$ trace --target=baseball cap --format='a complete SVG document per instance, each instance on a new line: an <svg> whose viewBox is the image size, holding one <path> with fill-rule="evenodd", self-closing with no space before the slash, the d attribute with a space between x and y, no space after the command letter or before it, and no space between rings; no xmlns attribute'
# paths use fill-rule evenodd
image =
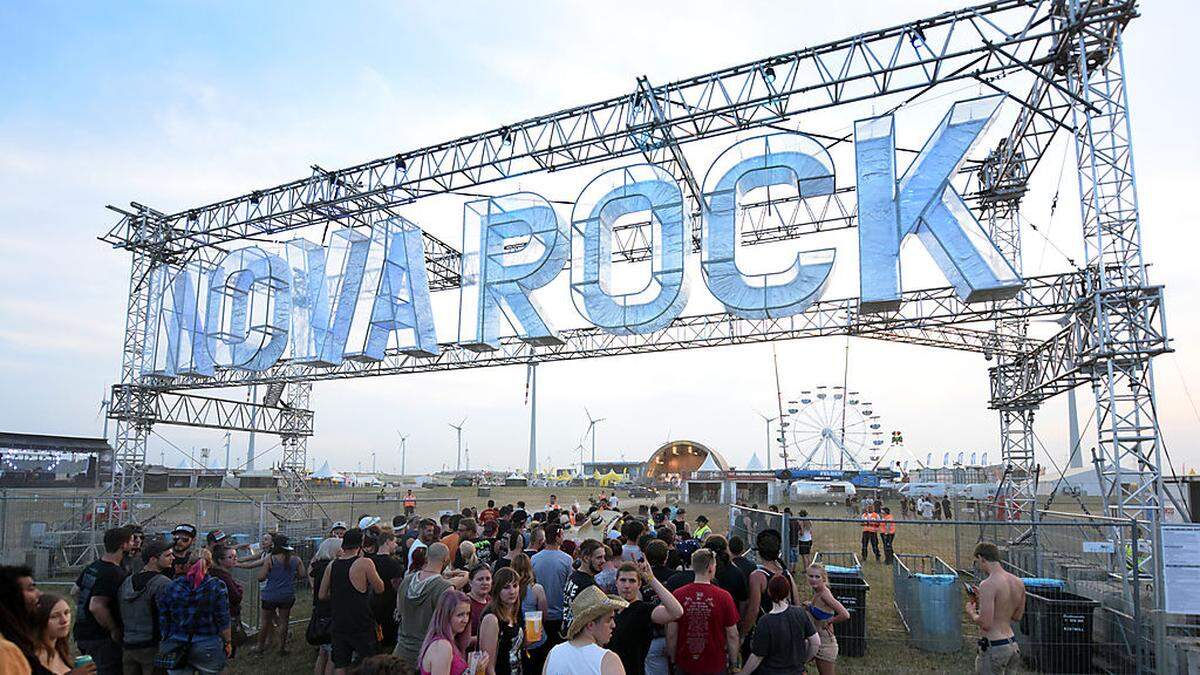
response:
<svg viewBox="0 0 1200 675"><path fill-rule="evenodd" d="M143 561L147 563L151 560L161 555L166 551L171 549L172 545L162 538L157 538L144 545L141 556Z"/></svg>
<svg viewBox="0 0 1200 675"><path fill-rule="evenodd" d="M342 521L335 521L331 526L330 530L340 529L347 530L347 524Z"/></svg>
<svg viewBox="0 0 1200 675"><path fill-rule="evenodd" d="M368 528L381 522L381 518L374 516L364 516L359 521L358 525L359 529L365 530Z"/></svg>
<svg viewBox="0 0 1200 675"><path fill-rule="evenodd" d="M182 534L186 535L194 539L197 535L197 528L193 525L186 523L181 523L176 526L172 532L173 535Z"/></svg>
<svg viewBox="0 0 1200 675"><path fill-rule="evenodd" d="M208 544L218 543L228 539L228 535L218 528L209 532L206 536L206 540Z"/></svg>

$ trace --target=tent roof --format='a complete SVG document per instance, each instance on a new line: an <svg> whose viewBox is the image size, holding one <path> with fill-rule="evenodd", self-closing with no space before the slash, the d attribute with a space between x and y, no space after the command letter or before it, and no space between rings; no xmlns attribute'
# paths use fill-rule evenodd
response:
<svg viewBox="0 0 1200 675"><path fill-rule="evenodd" d="M763 465L758 456L757 453L754 453L745 468L748 471L760 471L764 469Z"/></svg>
<svg viewBox="0 0 1200 675"><path fill-rule="evenodd" d="M698 472L719 472L722 470L716 463L712 454L710 453L703 464L699 467Z"/></svg>
<svg viewBox="0 0 1200 675"><path fill-rule="evenodd" d="M332 470L327 459L318 470L311 475L311 478L318 479L339 479L344 477L342 475Z"/></svg>

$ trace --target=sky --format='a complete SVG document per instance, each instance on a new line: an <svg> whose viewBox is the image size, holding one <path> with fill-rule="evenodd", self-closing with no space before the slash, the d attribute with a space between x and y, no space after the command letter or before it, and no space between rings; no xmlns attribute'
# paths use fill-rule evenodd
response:
<svg viewBox="0 0 1200 675"><path fill-rule="evenodd" d="M344 3L335 10L323 3L5 3L0 6L0 379L0 430L94 436L103 432L99 403L118 374L129 257L96 240L117 221L104 207L136 201L170 213L306 176L311 166L342 167L631 91L639 74L661 83L946 11L958 2L906 2L717 4L555 3ZM597 458L641 460L667 439L691 439L715 448L737 466L766 444L761 412L775 407L775 352L784 399L844 381L872 404L884 430L900 430L914 455L998 452L996 413L988 410L987 362L979 354L836 337L755 345L552 363L538 368L538 449L544 463L571 463L587 425L585 407L597 418ZM1200 139L1186 119L1199 103L1194 80L1181 76L1176 45L1187 44L1200 13L1195 2L1146 2L1126 32L1125 50L1145 251L1153 283L1164 284L1174 352L1155 359L1159 419L1174 469L1200 464L1198 321L1192 302L1200 288L1196 259ZM309 442L309 457L339 469L398 470L398 432L407 435L409 473L454 466L456 436L448 424L467 417L464 434L473 467L524 468L530 439L524 368L512 367L317 383L312 391L316 433ZM1023 207L1027 273L1064 271L1082 256L1073 148L1062 138L1049 148ZM852 232L759 248L746 259L768 267L803 250L837 245L839 260L826 299L857 296L857 256ZM224 464L222 432L159 426L149 444L148 461L175 465L205 446ZM1037 411L1038 460L1055 473L1067 454L1065 399L1058 396ZM898 136L920 144L953 101L979 94L974 87L951 87L929 101L897 115ZM403 213L456 246L461 240L462 199L421 202ZM555 199L572 199L599 168L513 183ZM905 288L944 286L919 243L904 248ZM874 108L806 115L794 129L844 133ZM538 297L561 327L584 325L571 306L564 275ZM694 256L688 269L694 293L686 315L712 311ZM689 163L703 167L742 134L688 149ZM440 337L447 340L454 322L453 293L434 296ZM258 437L259 467L278 460L275 438ZM244 463L247 435L235 432L230 439L234 466ZM1080 423L1091 420L1093 395L1079 389ZM852 176L853 159L835 155L840 172Z"/></svg>

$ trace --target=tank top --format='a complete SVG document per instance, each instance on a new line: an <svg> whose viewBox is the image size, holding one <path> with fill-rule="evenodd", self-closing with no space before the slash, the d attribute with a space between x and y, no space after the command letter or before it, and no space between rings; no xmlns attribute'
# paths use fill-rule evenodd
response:
<svg viewBox="0 0 1200 675"><path fill-rule="evenodd" d="M280 562L278 558L272 557L269 563L271 566L265 579L265 583L260 592L260 600L277 603L295 600L295 587L294 580L300 561L298 556L289 556L286 563Z"/></svg>
<svg viewBox="0 0 1200 675"><path fill-rule="evenodd" d="M526 589L521 604L521 616L522 620L526 612L540 611L538 605L537 599L531 587ZM547 638L547 632L543 629L541 638L536 642L528 646L531 649L543 645ZM543 623L547 617L543 616Z"/></svg>
<svg viewBox="0 0 1200 675"><path fill-rule="evenodd" d="M498 630L497 652L495 671L497 675L523 675L521 656L524 638L523 631L523 616L515 623L507 623L497 614ZM496 613L486 609L483 616Z"/></svg>
<svg viewBox="0 0 1200 675"><path fill-rule="evenodd" d="M331 575L330 582L330 600L332 621L331 632L337 635L357 635L369 632L373 634L375 630L374 620L370 612L368 599L370 593L357 591L350 579L350 569L356 559L336 559L330 564L326 573Z"/></svg>
<svg viewBox="0 0 1200 675"><path fill-rule="evenodd" d="M578 648L568 642L554 646L547 659L544 671L545 675L601 675L601 663L607 650L593 643Z"/></svg>
<svg viewBox="0 0 1200 675"><path fill-rule="evenodd" d="M460 654L458 650L452 646L452 660L450 666L450 675L462 675L467 668L468 664L464 657ZM424 668L422 657L422 663L419 671L421 675L431 675L430 671ZM434 641L445 641L445 638L441 638Z"/></svg>
<svg viewBox="0 0 1200 675"><path fill-rule="evenodd" d="M771 580L777 573L759 564L755 571L760 571L766 575L766 579L761 596L759 611L759 617L760 617L770 612L774 604L774 600L770 596L767 590L767 586ZM788 572L785 570L781 573L792 582L792 579Z"/></svg>

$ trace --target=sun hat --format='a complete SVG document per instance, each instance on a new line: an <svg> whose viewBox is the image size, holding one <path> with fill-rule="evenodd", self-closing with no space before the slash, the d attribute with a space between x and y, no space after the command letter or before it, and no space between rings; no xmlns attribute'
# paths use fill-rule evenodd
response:
<svg viewBox="0 0 1200 675"><path fill-rule="evenodd" d="M567 640L573 639L586 625L607 613L625 609L629 604L619 597L607 595L597 586L590 586L579 592L571 604L572 620L567 630Z"/></svg>

